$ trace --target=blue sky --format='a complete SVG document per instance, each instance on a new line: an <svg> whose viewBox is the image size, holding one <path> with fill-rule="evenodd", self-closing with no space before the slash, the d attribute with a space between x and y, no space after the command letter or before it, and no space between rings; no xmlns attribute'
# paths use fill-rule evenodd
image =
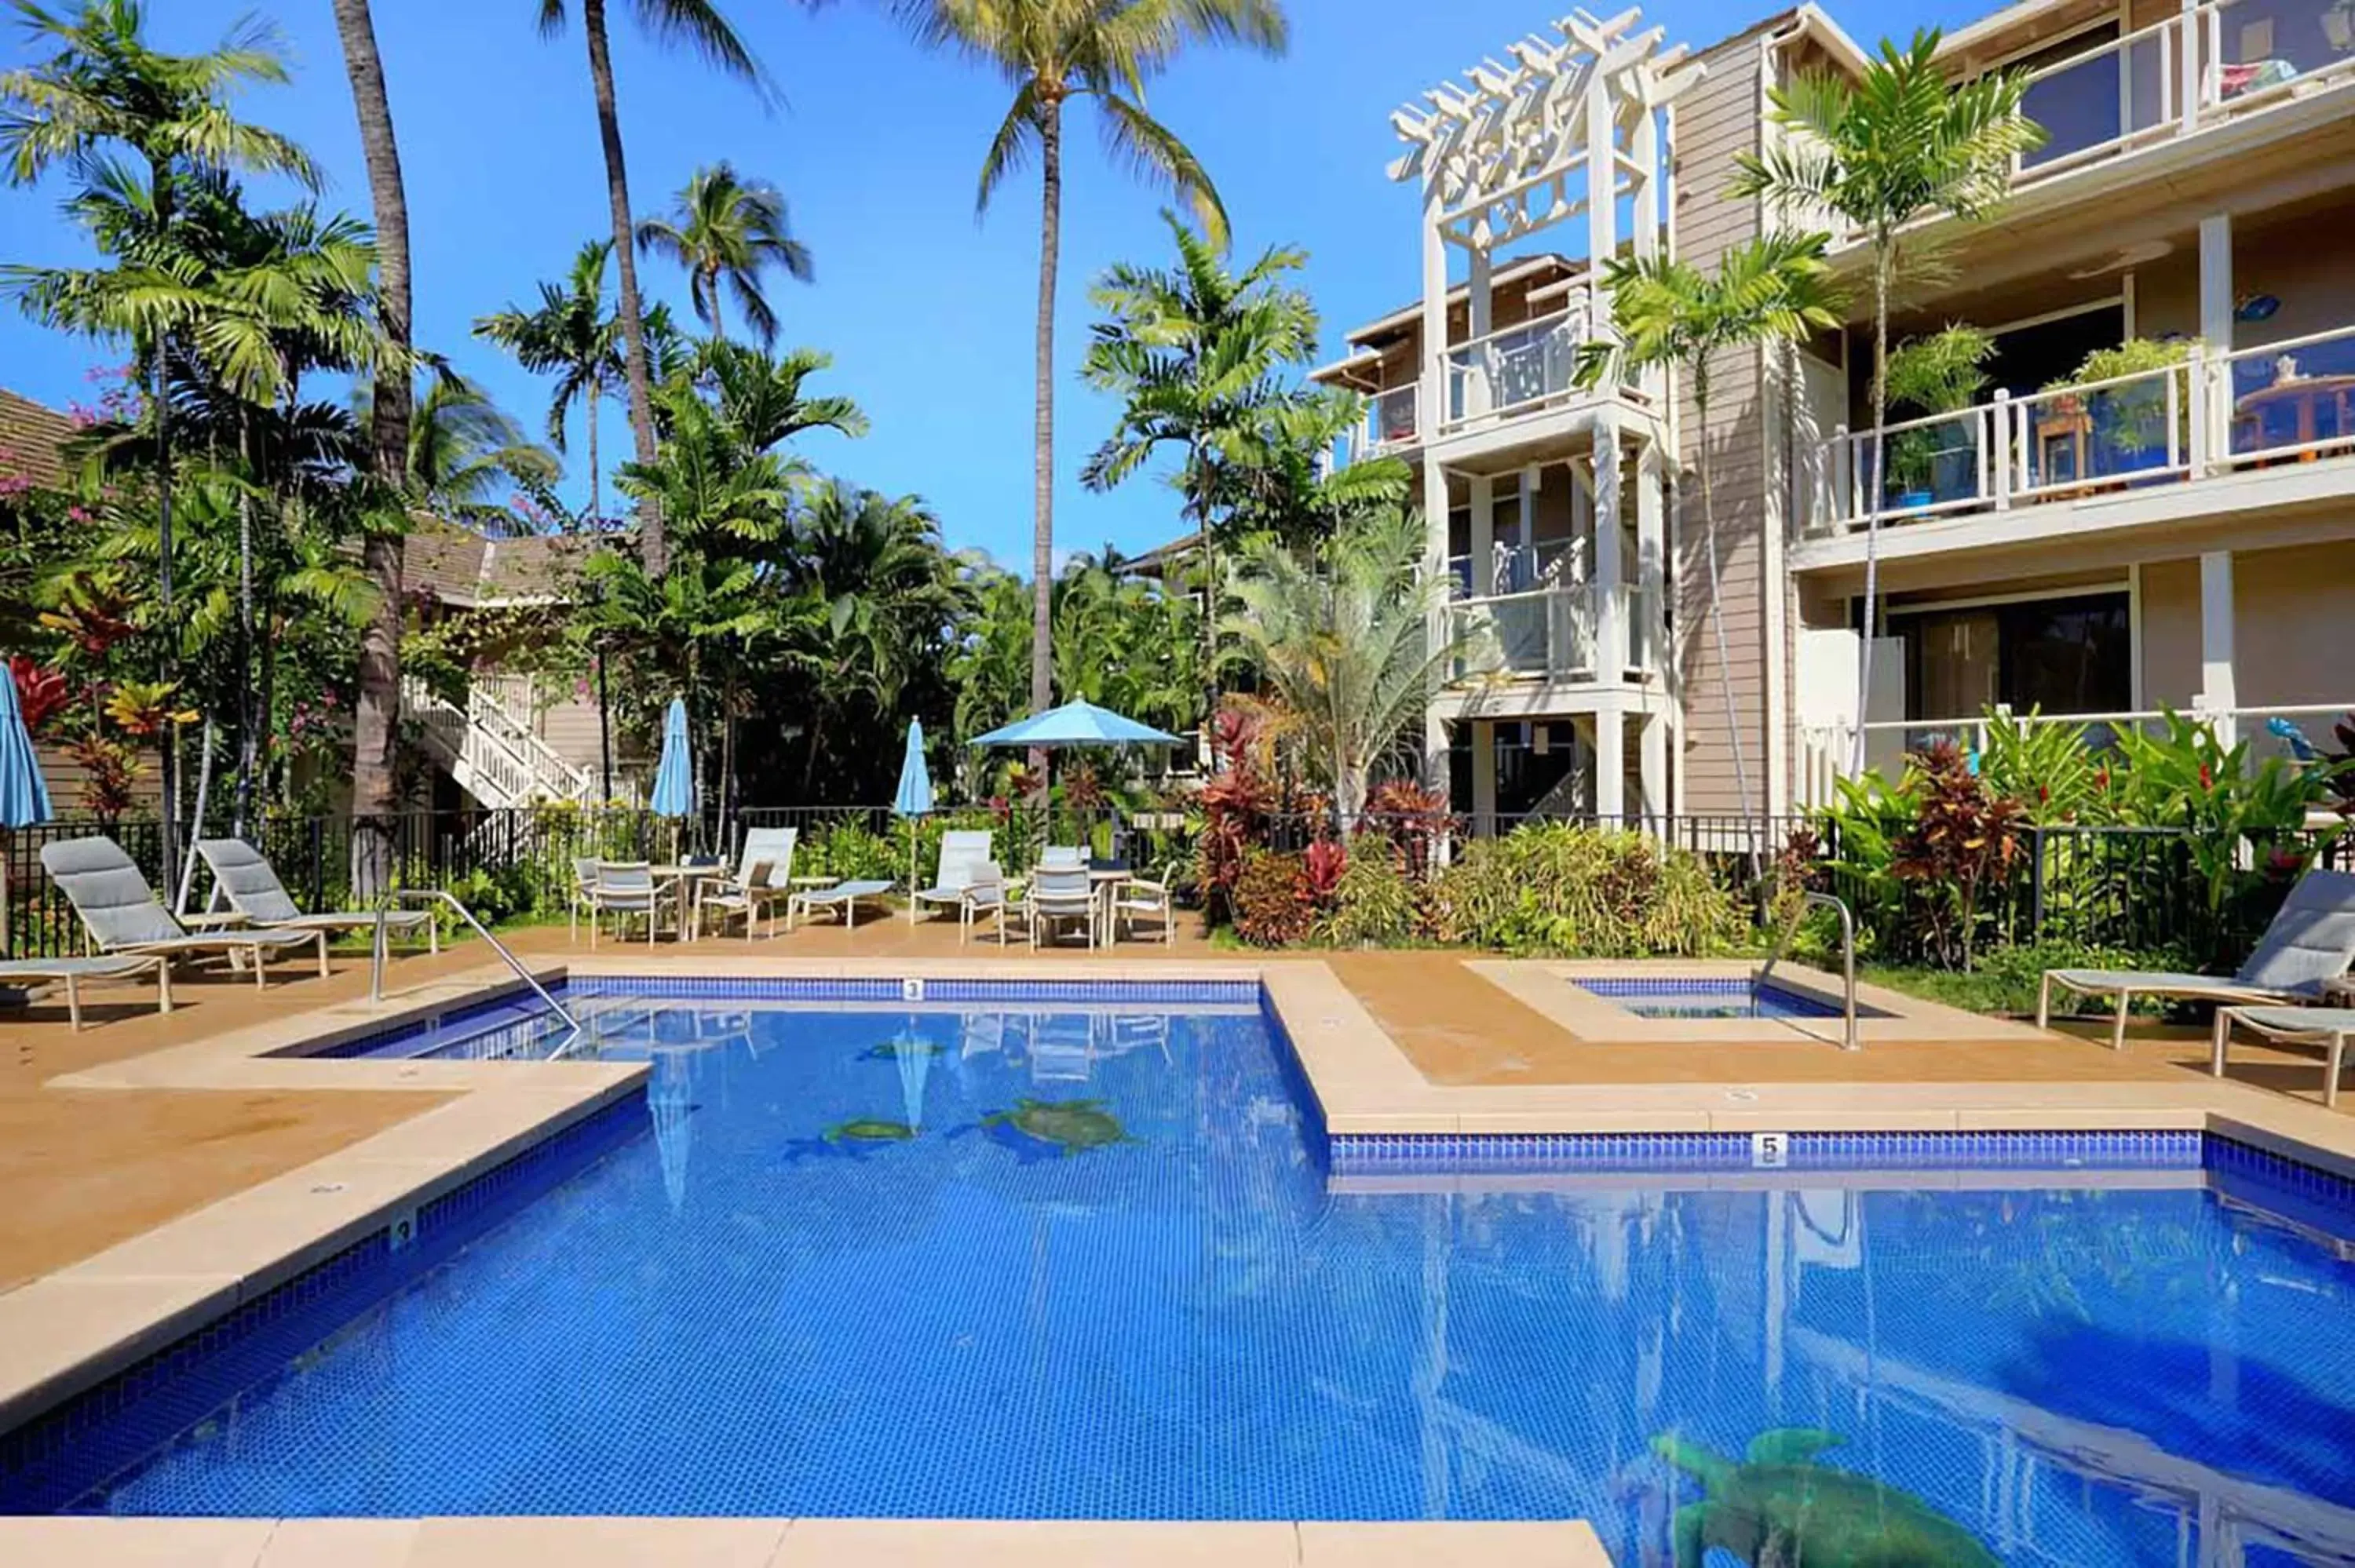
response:
<svg viewBox="0 0 2355 1568"><path fill-rule="evenodd" d="M785 105L765 113L752 94L645 41L618 4L613 42L633 200L640 214L661 210L698 164L722 158L782 187L817 270L814 286L772 281L783 341L826 349L837 363L815 385L858 399L874 426L864 440L810 437L802 450L819 467L932 504L952 544L1027 563L1031 520L1032 331L1039 206L1035 171L1010 180L982 223L973 214L975 171L1007 100L1000 82L961 61L920 53L872 4L846 0L811 15L780 0L731 0L726 6L784 91ZM1293 48L1284 60L1217 52L1193 57L1152 91L1151 108L1191 143L1221 188L1241 256L1275 243L1305 247L1328 355L1347 326L1404 303L1418 289L1412 199L1385 178L1391 108L1558 14L1542 0L1292 0ZM377 22L409 189L418 334L537 430L547 405L544 386L469 335L475 316L535 294L607 220L602 169L580 35L540 39L529 0L377 0ZM1115 411L1077 382L1092 279L1112 260L1166 258L1159 198L1098 155L1092 125L1079 126L1068 168L1058 344L1058 549L1146 548L1174 533L1172 494L1148 475L1104 497L1084 492L1075 475ZM262 0L293 58L294 83L250 94L240 111L298 138L328 171L327 203L368 216L365 173L327 0ZM55 406L91 397L84 373L120 354L45 331L0 307L0 385ZM0 192L0 258L69 264L88 258L82 240L57 214L61 182ZM202 48L252 6L250 0L151 0L151 26L161 48ZM1771 9L1765 0L1682 0L1648 8L1671 38L1705 46ZM1986 9L1951 0L1901 0L1838 13L1860 41ZM645 285L686 315L684 281L666 262L644 260ZM627 447L621 412L609 407L602 429L609 462ZM0 38L0 61L21 63L26 47L13 29ZM576 419L569 491L586 493Z"/></svg>

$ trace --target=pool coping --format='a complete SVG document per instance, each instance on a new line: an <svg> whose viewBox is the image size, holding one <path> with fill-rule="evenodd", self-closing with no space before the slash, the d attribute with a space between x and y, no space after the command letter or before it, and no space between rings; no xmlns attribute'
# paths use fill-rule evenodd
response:
<svg viewBox="0 0 2355 1568"><path fill-rule="evenodd" d="M384 1001L330 1004L50 1079L59 1088L416 1090L455 1097L345 1149L0 1294L0 1431L13 1428L386 1224L393 1214L474 1178L645 1086L648 1064L323 1058L276 1053L325 1046L525 989L509 970L486 966L407 989ZM1054 960L1012 957L832 959L698 955L691 960L634 952L572 956L529 965L542 984L585 976L1135 981L1258 981L1284 1033L1330 1135L2179 1130L2215 1134L2333 1174L2355 1180L2355 1119L2245 1085L2210 1079L2088 1082L1448 1085L1430 1083L1328 965L1310 959ZM798 1553L855 1524L893 1561L930 1562L934 1530L943 1564L1064 1541L1077 1552L1092 1530L1141 1530L1121 1561L1209 1563L1211 1550L1184 1543L1198 1526L993 1525L986 1521L526 1520L0 1520L0 1556L14 1563L122 1560L253 1563L483 1562L511 1555L516 1538L617 1561L700 1561L755 1563L819 1561ZM1640 1020L1575 987L1580 973L1746 974L1745 963L1605 964L1472 959L1465 966L1583 1040L1700 1041L1711 1024L1757 1032L1756 1020ZM1466 1552L1464 1561L1609 1564L1585 1527L1547 1523ZM1902 1006L1891 1039L2041 1038L2040 1032L1860 987L1876 1007L1891 997ZM1275 1523L1265 1538L1229 1535L1215 1555L1257 1562L1340 1562L1337 1546L1312 1555L1307 1543L1342 1527ZM1412 1548L1420 1526L1366 1526L1404 1534L1362 1538L1351 1562L1452 1563L1458 1546ZM1450 1191L1534 1178L1479 1171L1454 1177L1352 1176L1353 1191ZM1838 982L1811 969L1777 969L1809 991ZM1788 1044L1791 1026L1777 1021L1770 1038Z"/></svg>

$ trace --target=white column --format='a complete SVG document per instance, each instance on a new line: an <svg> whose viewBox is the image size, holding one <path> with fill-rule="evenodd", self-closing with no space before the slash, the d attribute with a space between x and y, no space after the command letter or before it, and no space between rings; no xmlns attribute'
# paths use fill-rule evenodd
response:
<svg viewBox="0 0 2355 1568"><path fill-rule="evenodd" d="M1421 367L1418 384L1418 438L1426 445L1436 437L1444 397L1444 366L1447 320L1447 265L1444 239L1438 224L1441 202L1435 181L1426 178L1423 220L1423 291ZM1447 581L1448 499L1445 471L1426 456L1423 463L1423 501L1426 529L1425 567L1432 580ZM1447 726L1438 705L1440 692L1435 684L1427 705L1424 727L1425 783L1444 793L1450 788ZM1433 616L1430 633L1434 647L1444 642L1449 630L1444 599Z"/></svg>
<svg viewBox="0 0 2355 1568"><path fill-rule="evenodd" d="M2201 106L2200 102L2202 77L2200 63L2206 45L2201 32L2207 19L2200 8L2200 0L2180 0L2179 33L2176 40L2176 58L2179 63L2178 119L2181 132L2188 133L2195 129Z"/></svg>
<svg viewBox="0 0 2355 1568"><path fill-rule="evenodd" d="M1666 454L1657 441L1644 440L1639 452L1636 474L1636 535L1637 559L1635 578L1642 592L1634 610L1640 621L1641 646L1648 655L1647 670L1657 674L1666 662L1664 625L1668 577L1666 551Z"/></svg>
<svg viewBox="0 0 2355 1568"><path fill-rule="evenodd" d="M1625 813L1625 726L1623 710L1614 702L1596 711L1593 721L1594 752L1594 798L1596 816L1606 824L1615 824Z"/></svg>
<svg viewBox="0 0 2355 1568"><path fill-rule="evenodd" d="M1446 584L1430 623L1431 646L1443 646L1451 633L1449 604L1455 594L1447 566L1449 496L1445 471L1426 456L1423 461L1423 506L1426 523L1426 569L1433 580ZM1434 684L1427 702L1424 727L1425 785L1444 794L1449 789L1448 730L1439 703L1444 673L1434 675Z"/></svg>
<svg viewBox="0 0 2355 1568"><path fill-rule="evenodd" d="M2220 743L2227 747L2235 744L2235 725L2231 712L2238 706L2234 662L2234 618L2233 556L2230 550L2204 552L2200 558L2200 594L2202 685L2195 705L2207 716Z"/></svg>
<svg viewBox="0 0 2355 1568"><path fill-rule="evenodd" d="M1587 189L1588 264L1592 273L1598 277L1604 264L1616 254L1616 173L1614 140L1614 115L1610 81L1597 78L1587 84L1584 103ZM1641 228L1639 201L1637 223Z"/></svg>
<svg viewBox="0 0 2355 1568"><path fill-rule="evenodd" d="M1494 577L1494 477L1483 474L1469 479L1470 517L1467 544L1470 591L1476 598L1501 591Z"/></svg>
<svg viewBox="0 0 2355 1568"><path fill-rule="evenodd" d="M1492 836L1496 832L1497 787L1496 723L1490 720L1475 721L1471 726L1472 793L1476 836Z"/></svg>
<svg viewBox="0 0 2355 1568"><path fill-rule="evenodd" d="M1624 606L1625 570L1621 522L1620 450L1614 413L1607 404L1598 408L1593 438L1594 491L1593 524L1593 570L1596 640L1596 679L1612 684L1625 680L1628 647Z"/></svg>
<svg viewBox="0 0 2355 1568"><path fill-rule="evenodd" d="M2231 350L2234 306L2232 220L2229 213L2218 213L2201 218L2199 233L2199 276L2200 336L2214 353L2222 354Z"/></svg>
<svg viewBox="0 0 2355 1568"><path fill-rule="evenodd" d="M1669 725L1667 713L1656 711L1644 715L1640 737L1640 767L1641 808L1652 827L1658 828L1669 812L1668 786L1668 752Z"/></svg>

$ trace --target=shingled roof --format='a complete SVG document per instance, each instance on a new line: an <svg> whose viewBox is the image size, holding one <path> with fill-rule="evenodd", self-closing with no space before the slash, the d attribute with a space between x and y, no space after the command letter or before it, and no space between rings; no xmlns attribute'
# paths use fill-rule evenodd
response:
<svg viewBox="0 0 2355 1568"><path fill-rule="evenodd" d="M490 538L439 522L426 522L408 537L404 554L404 578L413 590L425 592L453 608L490 608L560 602L570 597L578 569L597 541L577 536L532 535L506 538Z"/></svg>
<svg viewBox="0 0 2355 1568"><path fill-rule="evenodd" d="M63 482L65 472L59 448L76 429L69 417L0 387L0 476L21 475L46 488L56 488Z"/></svg>

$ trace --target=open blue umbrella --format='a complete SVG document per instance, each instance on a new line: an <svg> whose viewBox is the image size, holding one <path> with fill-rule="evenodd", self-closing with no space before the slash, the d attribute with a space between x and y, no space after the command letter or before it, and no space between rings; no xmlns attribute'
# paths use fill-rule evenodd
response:
<svg viewBox="0 0 2355 1568"><path fill-rule="evenodd" d="M920 721L911 719L908 727L902 768L892 808L894 813L911 821L910 923L913 924L916 917L916 901L912 895L916 887L919 856L916 821L934 810L934 797L923 752L923 736Z"/></svg>
<svg viewBox="0 0 2355 1568"><path fill-rule="evenodd" d="M694 810L686 709L682 699L673 698L665 718L664 737L655 783L648 805L655 814L667 817L686 817Z"/></svg>
<svg viewBox="0 0 2355 1568"><path fill-rule="evenodd" d="M1178 736L1084 701L1075 702L1014 722L973 739L972 746L1016 748L1048 748L1185 744Z"/></svg>
<svg viewBox="0 0 2355 1568"><path fill-rule="evenodd" d="M45 821L52 815L51 800L21 711L13 673L0 666L0 829L7 832ZM9 953L11 903L7 883L7 858L5 842L0 842L0 954Z"/></svg>

